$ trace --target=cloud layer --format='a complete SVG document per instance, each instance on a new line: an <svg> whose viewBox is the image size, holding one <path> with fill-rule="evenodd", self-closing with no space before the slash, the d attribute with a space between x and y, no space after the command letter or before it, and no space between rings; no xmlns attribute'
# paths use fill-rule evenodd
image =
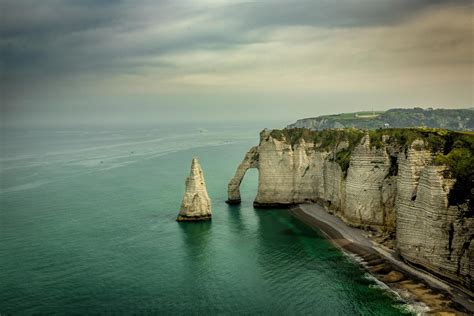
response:
<svg viewBox="0 0 474 316"><path fill-rule="evenodd" d="M357 110L359 106L383 107L407 105L458 107L472 106L474 40L472 27L473 5L468 1L390 1L368 0L322 1L118 1L2 0L0 26L2 112L10 118L41 113L82 112L85 120L92 109L104 115L113 111L131 111L127 104L141 104L147 107L146 113L156 111L157 116L177 116L191 106L218 112L224 117L231 116L230 112L249 105L236 103L236 97L267 109L273 105L280 108L278 120L293 115L313 115L328 111L320 103L339 105L340 110ZM299 104L290 104L291 100L299 100Z"/></svg>

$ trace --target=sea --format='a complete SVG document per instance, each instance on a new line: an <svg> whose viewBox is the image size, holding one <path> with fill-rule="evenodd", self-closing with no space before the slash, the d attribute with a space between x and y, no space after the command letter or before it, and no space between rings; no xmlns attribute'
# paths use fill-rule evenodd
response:
<svg viewBox="0 0 474 316"><path fill-rule="evenodd" d="M132 126L33 128L1 128L0 150L0 315L132 315L410 315L414 311L385 287L380 285L363 270L358 263L328 242L322 233L306 226L284 210L255 209L252 204L257 191L258 170L249 170L241 186L242 205L230 206L225 203L228 183L249 148L258 144L260 131L266 127L283 127L262 123L230 122L225 123L164 123L151 126ZM191 162L194 156L199 157L212 203L213 221L186 223L176 222Z"/></svg>

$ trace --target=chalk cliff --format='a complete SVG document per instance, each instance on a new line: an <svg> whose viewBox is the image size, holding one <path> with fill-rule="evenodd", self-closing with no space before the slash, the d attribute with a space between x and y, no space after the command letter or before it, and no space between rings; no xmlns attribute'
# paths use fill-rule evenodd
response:
<svg viewBox="0 0 474 316"><path fill-rule="evenodd" d="M197 159L198 158L193 158L190 173L186 180L186 184L185 191L177 221L189 221L206 220L211 219L211 201L208 195L204 178L202 169Z"/></svg>
<svg viewBox="0 0 474 316"><path fill-rule="evenodd" d="M239 186L248 168L257 168L259 172L258 192L253 205L260 207L277 207L317 201L350 225L379 231L396 237L396 247L401 256L407 261L421 266L437 275L461 285L469 290L473 290L472 276L474 272L474 219L472 207L472 174L474 151L474 134L434 130L400 129L365 131L350 129L340 130L312 131L305 129L286 129L261 132L259 145L249 150L228 187L229 203L240 203ZM462 197L453 196L453 192Z"/></svg>

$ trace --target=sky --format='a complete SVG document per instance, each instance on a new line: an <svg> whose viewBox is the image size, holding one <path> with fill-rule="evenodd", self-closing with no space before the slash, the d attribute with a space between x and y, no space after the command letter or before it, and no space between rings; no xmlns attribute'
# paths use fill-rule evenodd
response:
<svg viewBox="0 0 474 316"><path fill-rule="evenodd" d="M342 112L403 107L467 108L473 106L474 72L473 4L469 1L368 0L294 0L290 1L184 0L132 1L96 0L0 0L0 70L1 124L5 126L68 126L78 124L145 124L204 121L282 121L290 123L299 118Z"/></svg>

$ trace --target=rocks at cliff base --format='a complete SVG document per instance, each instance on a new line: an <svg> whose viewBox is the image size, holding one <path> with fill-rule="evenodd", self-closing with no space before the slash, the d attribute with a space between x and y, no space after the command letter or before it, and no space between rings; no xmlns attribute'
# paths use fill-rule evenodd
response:
<svg viewBox="0 0 474 316"><path fill-rule="evenodd" d="M193 158L190 173L186 180L186 186L185 191L177 221L193 221L210 220L212 215L211 210L211 201L208 195L202 169L197 159L198 158Z"/></svg>
<svg viewBox="0 0 474 316"><path fill-rule="evenodd" d="M390 271L386 276L382 278L383 281L389 283L394 283L402 281L405 277L401 272L392 270L394 271Z"/></svg>

